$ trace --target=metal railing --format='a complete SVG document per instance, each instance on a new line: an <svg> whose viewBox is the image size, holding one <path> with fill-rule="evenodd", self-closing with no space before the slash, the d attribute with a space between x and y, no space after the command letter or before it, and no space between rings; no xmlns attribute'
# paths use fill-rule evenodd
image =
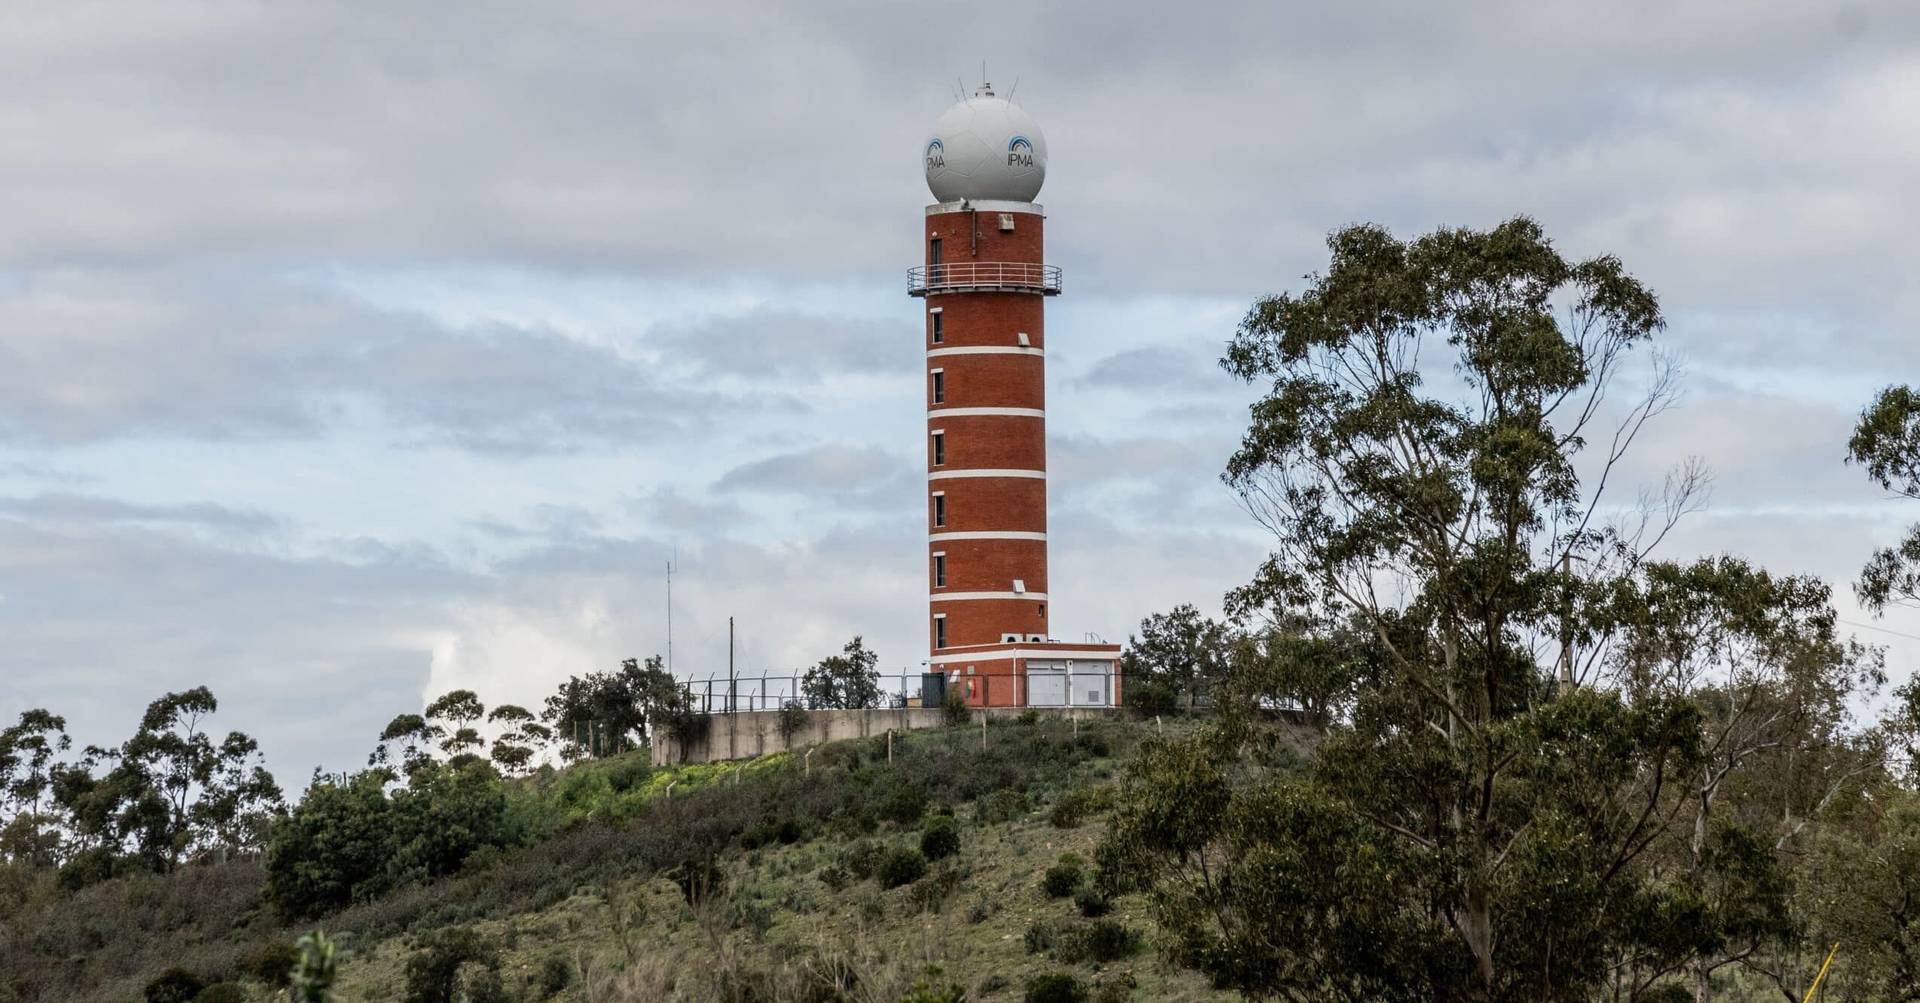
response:
<svg viewBox="0 0 1920 1003"><path fill-rule="evenodd" d="M1027 673L947 676L946 689L961 692L970 707L1117 707L1124 690L1124 675L1114 668L1034 676L1051 681L1034 688ZM698 713L714 714L778 710L792 703L806 709L830 709L826 705L812 706L804 692L802 675L741 674L730 680L723 675L681 681L686 707ZM886 710L923 706L924 685L922 672L879 676L877 699L872 706Z"/></svg>
<svg viewBox="0 0 1920 1003"><path fill-rule="evenodd" d="M924 296L932 293L974 291L1007 291L1039 293L1043 295L1058 295L1063 287L1060 266L1015 262L959 262L955 263L911 267L908 271L909 293L913 296Z"/></svg>

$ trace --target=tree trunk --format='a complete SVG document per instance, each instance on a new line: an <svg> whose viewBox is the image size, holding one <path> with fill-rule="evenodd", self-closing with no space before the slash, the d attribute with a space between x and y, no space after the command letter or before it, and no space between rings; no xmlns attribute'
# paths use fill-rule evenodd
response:
<svg viewBox="0 0 1920 1003"><path fill-rule="evenodd" d="M1478 877L1469 882L1466 892L1466 900L1460 923L1461 932L1475 960L1477 977L1490 998L1492 994L1494 978L1493 953L1493 931L1490 906L1484 883Z"/></svg>

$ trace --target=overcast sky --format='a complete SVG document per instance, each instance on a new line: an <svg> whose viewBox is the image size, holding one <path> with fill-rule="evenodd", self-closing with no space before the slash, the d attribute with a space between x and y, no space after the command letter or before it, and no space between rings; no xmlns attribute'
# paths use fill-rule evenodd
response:
<svg viewBox="0 0 1920 1003"><path fill-rule="evenodd" d="M1115 0L1067 5L626 3L314 4L295 0L101 4L68 1L0 9L0 721L31 705L66 714L79 741L118 742L154 695L204 682L222 699L217 725L255 733L284 784L360 762L386 719L456 685L534 706L560 679L666 649L664 566L676 547L674 660L682 675L725 671L727 616L737 616L742 672L791 672L863 633L892 673L925 658L920 306L902 291L922 233L919 143L962 79L1011 87L1048 136L1049 258L1064 267L1068 293L1048 305L1054 632L1121 640L1142 615L1186 600L1212 610L1264 557L1263 537L1217 479L1252 397L1213 364L1248 304L1323 265L1329 229L1374 220L1405 234L1532 213L1571 257L1613 252L1661 295L1670 324L1661 341L1687 364L1686 400L1649 432L1624 491L1695 455L1716 472L1711 504L1668 542L1672 558L1725 549L1830 580L1862 639L1890 643L1895 677L1909 675L1920 614L1861 615L1847 586L1870 551L1916 517L1840 462L1853 415L1880 385L1920 378L1920 4L1834 0L1176 5Z"/></svg>

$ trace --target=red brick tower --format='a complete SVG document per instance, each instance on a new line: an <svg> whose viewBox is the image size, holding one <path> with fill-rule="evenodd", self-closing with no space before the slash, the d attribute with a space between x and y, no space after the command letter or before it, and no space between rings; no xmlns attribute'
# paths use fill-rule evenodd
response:
<svg viewBox="0 0 1920 1003"><path fill-rule="evenodd" d="M1117 682L1110 678L1117 645L1061 645L1050 638L1048 594L1044 304L1061 290L1061 270L1044 262L1044 209L1032 201L1044 177L1046 143L1030 117L985 86L941 116L924 152L929 185L938 201L925 209L924 266L910 270L910 294L925 299L927 502L930 665L948 673L973 704L1006 706L1040 703L1109 704L1117 697Z"/></svg>

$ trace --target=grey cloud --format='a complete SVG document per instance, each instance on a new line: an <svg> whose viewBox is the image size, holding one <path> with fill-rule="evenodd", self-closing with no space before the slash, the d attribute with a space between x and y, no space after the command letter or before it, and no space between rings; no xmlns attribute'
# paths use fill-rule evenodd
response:
<svg viewBox="0 0 1920 1003"><path fill-rule="evenodd" d="M33 263L232 256L485 260L689 274L889 275L917 256L915 143L977 51L1026 100L1053 137L1054 241L1078 288L1188 288L1245 296L1291 280L1319 257L1318 235L1353 218L1378 218L1404 228L1479 222L1528 208L1580 246L1614 251L1673 291L1771 293L1819 259L1828 275L1806 284L1833 303L1850 291L1884 307L1898 296L1901 238L1916 222L1906 188L1914 157L1901 143L1913 84L1904 73L1920 11L1901 3L1650 4L1602 13L1583 3L1434 5L1403 2L1349 7L1231 3L1182 17L1150 3L1050 4L927 33L928 6L843 3L626 7L560 2L531 23L511 4L481 4L452 19L437 10L289 2L260 13L207 7L166 19L86 6L23 13L0 45L0 77L14 109L0 187L0 261Z"/></svg>
<svg viewBox="0 0 1920 1003"><path fill-rule="evenodd" d="M668 531L692 531L723 532L729 528L738 527L750 519L747 511L736 503L691 495L672 487L659 487L628 499L625 506L628 511Z"/></svg>
<svg viewBox="0 0 1920 1003"><path fill-rule="evenodd" d="M784 383L830 375L861 375L910 371L920 358L921 342L908 312L903 310L900 322L885 323L866 318L809 315L795 312L767 310L742 315L714 318L695 324L666 326L649 334L646 343L668 363L685 365L703 374Z"/></svg>
<svg viewBox="0 0 1920 1003"><path fill-rule="evenodd" d="M245 730L260 740L283 786L298 787L312 765L351 767L388 717L415 704L428 665L425 636L448 625L444 603L479 589L481 582L437 565L394 559L375 564L324 558L297 558L239 550L164 529L108 523L87 527L0 517L0 636L7 637L0 715L28 706L45 706L68 716L78 742L118 741L130 733L144 703L167 691L207 684L223 701L218 726Z"/></svg>
<svg viewBox="0 0 1920 1003"><path fill-rule="evenodd" d="M251 439L314 435L361 404L372 407L405 442L518 454L567 451L591 442L679 439L704 431L719 410L791 407L790 401L760 397L742 400L669 382L639 362L549 331L495 325L457 331L414 315L375 310L349 300L277 283L248 272L211 274L62 272L41 275L0 298L0 327L14 333L0 343L0 436L22 443L68 444L126 435L179 435L212 439Z"/></svg>
<svg viewBox="0 0 1920 1003"><path fill-rule="evenodd" d="M1095 362L1076 382L1087 387L1147 392L1158 395L1187 393L1228 387L1232 381L1212 364L1206 347L1188 346L1155 346L1128 350L1107 356ZM1211 346L1216 356L1219 346Z"/></svg>
<svg viewBox="0 0 1920 1003"><path fill-rule="evenodd" d="M896 508L903 500L911 507L918 483L910 462L879 449L836 445L823 445L745 463L724 473L714 485L719 492L750 492L807 496L830 504L852 508Z"/></svg>
<svg viewBox="0 0 1920 1003"><path fill-rule="evenodd" d="M476 521L475 526L485 535L504 540L545 540L575 538L595 534L602 528L603 520L589 510L576 506L543 504L536 506L526 512L521 520L484 519Z"/></svg>
<svg viewBox="0 0 1920 1003"><path fill-rule="evenodd" d="M162 505L133 503L106 497L65 493L46 493L27 497L0 497L0 516L10 516L42 523L120 523L194 526L221 532L257 536L282 529L282 521L269 513L236 509L208 502Z"/></svg>

